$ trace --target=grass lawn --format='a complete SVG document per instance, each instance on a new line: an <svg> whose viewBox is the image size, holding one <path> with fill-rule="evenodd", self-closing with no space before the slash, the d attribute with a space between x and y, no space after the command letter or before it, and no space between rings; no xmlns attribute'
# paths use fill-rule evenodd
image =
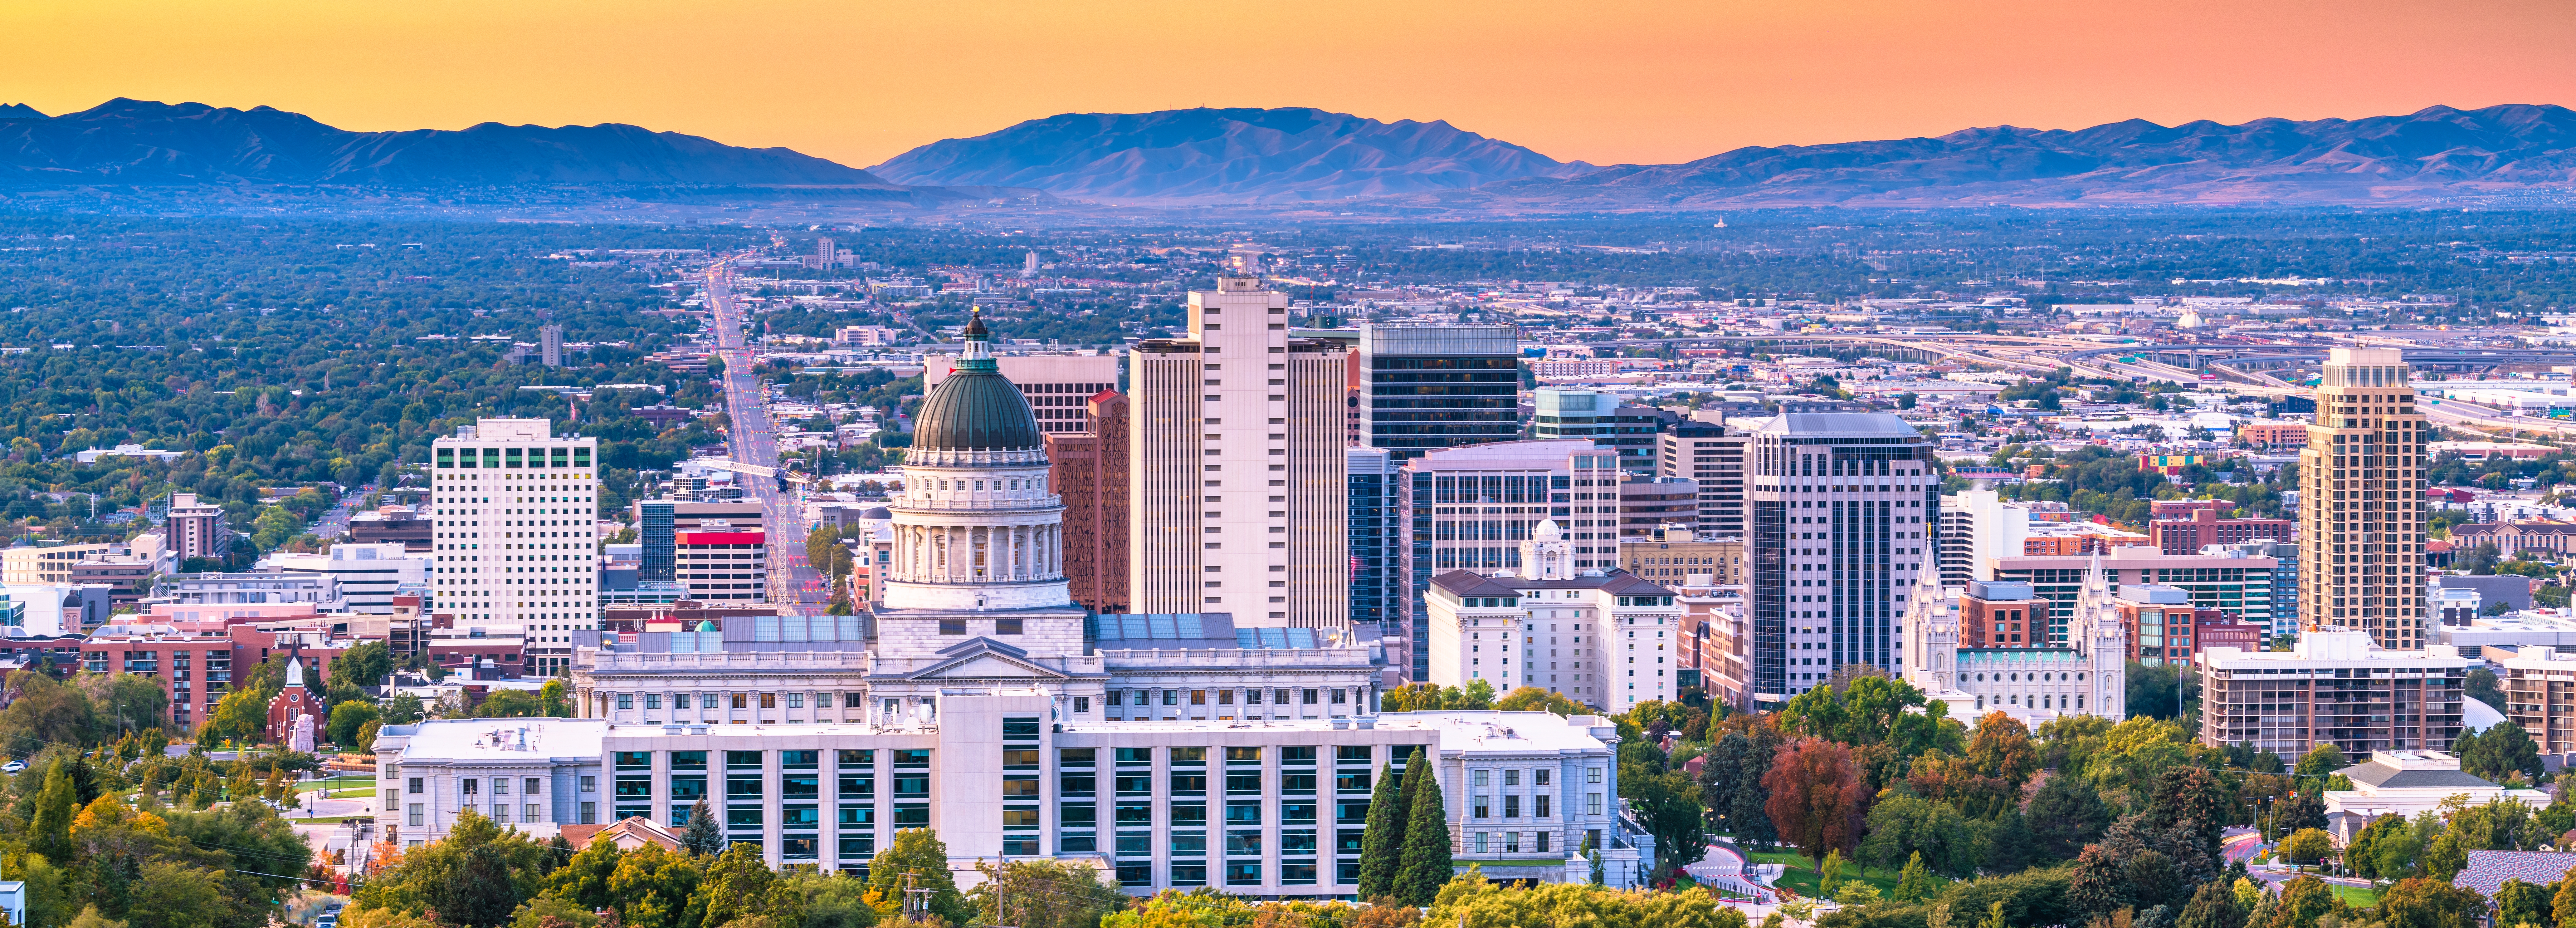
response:
<svg viewBox="0 0 2576 928"><path fill-rule="evenodd" d="M1820 898L1822 877L1811 859L1793 852L1747 852L1753 863L1786 865L1784 872L1775 885L1789 889L1805 897ZM1862 868L1857 863L1845 862L1842 873L1846 881L1856 879L1875 887L1883 894L1891 894L1896 885L1898 874L1892 871Z"/></svg>
<svg viewBox="0 0 2576 928"><path fill-rule="evenodd" d="M339 776L325 779L298 783L295 788L300 792L312 792L324 790L340 791L356 787L361 792L372 789L376 778L365 776Z"/></svg>
<svg viewBox="0 0 2576 928"><path fill-rule="evenodd" d="M2370 887L2329 884L2329 888L2348 905L2359 908L2374 907L2379 899L2376 891Z"/></svg>

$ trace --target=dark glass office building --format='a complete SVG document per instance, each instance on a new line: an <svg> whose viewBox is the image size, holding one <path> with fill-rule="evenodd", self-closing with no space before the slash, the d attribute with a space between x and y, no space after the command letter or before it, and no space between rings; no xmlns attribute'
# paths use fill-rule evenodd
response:
<svg viewBox="0 0 2576 928"><path fill-rule="evenodd" d="M1519 439L1518 401L1520 373L1516 325L1467 325L1388 327L1370 325L1360 327L1353 385L1359 407L1358 444L1388 450L1396 467L1431 450Z"/></svg>
<svg viewBox="0 0 2576 928"><path fill-rule="evenodd" d="M1400 473L1385 449L1353 448L1347 450L1348 513L1347 526L1352 563L1349 599L1350 621L1377 623L1400 621L1404 618L1403 599L1408 589L1402 567L1403 524L1399 507Z"/></svg>
<svg viewBox="0 0 2576 928"><path fill-rule="evenodd" d="M638 521L638 540L641 546L638 581L649 583L675 583L675 526L676 504L671 501L639 501L637 505Z"/></svg>

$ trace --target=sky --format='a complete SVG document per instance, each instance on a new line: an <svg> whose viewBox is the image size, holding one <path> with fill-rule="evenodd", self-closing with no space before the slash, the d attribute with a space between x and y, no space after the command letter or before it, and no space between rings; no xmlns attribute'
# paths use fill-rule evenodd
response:
<svg viewBox="0 0 2576 928"><path fill-rule="evenodd" d="M662 0L332 0L13 0L0 4L0 35L18 36L0 56L0 99L60 115L117 97L294 110L348 130L458 129L483 121L553 125L625 122L750 146L782 146L864 167L918 145L1064 112L1132 112L1202 106L1311 106L1386 120L1438 120L1566 160L1605 164L1682 162L1746 145L1811 144L1937 134L1972 126L2080 127L2138 117L2161 123L2355 117L2511 103L2576 104L2576 4L2560 0L1854 0L1527 2L1520 0L1302 0L1298 2L733 0L724 4Z"/></svg>

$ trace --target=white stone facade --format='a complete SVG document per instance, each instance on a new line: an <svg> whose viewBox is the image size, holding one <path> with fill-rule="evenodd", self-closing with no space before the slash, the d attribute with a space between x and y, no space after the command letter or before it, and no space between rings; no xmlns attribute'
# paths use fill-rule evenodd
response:
<svg viewBox="0 0 2576 928"><path fill-rule="evenodd" d="M2126 633L2098 562L2088 577L2076 614L2067 626L2080 643L2076 646L1961 648L1961 588L1943 588L1935 571L1921 571L1905 597L1907 608L1901 623L1907 680L1931 698L1948 704L1951 715L1971 724L1989 711L2001 710L2031 726L2065 715L2095 715L2117 722L2125 717L2125 675Z"/></svg>

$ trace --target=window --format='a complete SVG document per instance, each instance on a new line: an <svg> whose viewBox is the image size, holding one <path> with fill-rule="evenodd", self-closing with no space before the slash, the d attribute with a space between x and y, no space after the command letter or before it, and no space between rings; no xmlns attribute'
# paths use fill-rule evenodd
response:
<svg viewBox="0 0 2576 928"><path fill-rule="evenodd" d="M578 790L582 793L597 793L596 777L586 775L579 777Z"/></svg>
<svg viewBox="0 0 2576 928"><path fill-rule="evenodd" d="M424 793L424 782L423 778L417 777L412 777L407 779L407 793L416 795Z"/></svg>
<svg viewBox="0 0 2576 928"><path fill-rule="evenodd" d="M1603 814L1603 794L1596 792L1587 794L1586 803L1586 815L1597 816Z"/></svg>
<svg viewBox="0 0 2576 928"><path fill-rule="evenodd" d="M760 696L760 707L764 709L777 708L777 694L773 693L762 693Z"/></svg>
<svg viewBox="0 0 2576 928"><path fill-rule="evenodd" d="M949 635L962 636L966 634L966 621L962 619L941 619L939 623L939 634L944 636Z"/></svg>
<svg viewBox="0 0 2576 928"><path fill-rule="evenodd" d="M420 803L414 803L407 806L407 825L415 827L423 826L425 805ZM583 806L587 807L591 804L585 803Z"/></svg>

